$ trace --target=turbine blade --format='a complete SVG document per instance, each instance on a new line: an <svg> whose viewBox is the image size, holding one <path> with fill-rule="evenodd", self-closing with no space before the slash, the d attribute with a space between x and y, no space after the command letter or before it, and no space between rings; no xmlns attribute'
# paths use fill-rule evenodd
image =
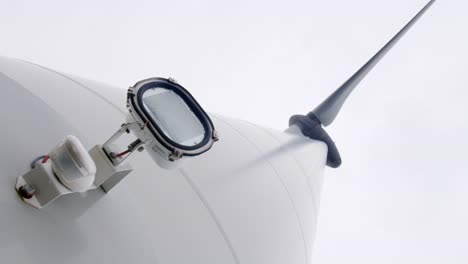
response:
<svg viewBox="0 0 468 264"><path fill-rule="evenodd" d="M334 120L338 114L342 106L349 95L354 89L369 72L383 57L404 35L416 22L429 8L436 0L431 0L428 4L400 30L394 37L351 77L311 112L307 116L314 116L325 126L330 125Z"/></svg>

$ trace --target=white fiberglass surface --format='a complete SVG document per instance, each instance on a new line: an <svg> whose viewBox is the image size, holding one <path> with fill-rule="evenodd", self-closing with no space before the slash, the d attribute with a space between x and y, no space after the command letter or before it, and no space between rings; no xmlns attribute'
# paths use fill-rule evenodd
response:
<svg viewBox="0 0 468 264"><path fill-rule="evenodd" d="M199 144L204 138L205 131L200 121L180 96L179 96L173 91L163 88L153 88L144 93L142 99L144 107L165 135L178 144L186 146L193 146Z"/></svg>
<svg viewBox="0 0 468 264"><path fill-rule="evenodd" d="M228 119L229 125L252 143L270 167L274 170L274 174L283 186L294 210L298 225L299 232L304 244L299 246L305 249L305 257L308 263L310 263L311 256L315 234L322 178L323 173L322 168L325 167L326 147L324 143L317 141L312 141L306 138L296 135L270 129L263 128L248 122L239 120ZM305 157L307 172L303 168L297 156L299 152Z"/></svg>
<svg viewBox="0 0 468 264"><path fill-rule="evenodd" d="M211 150L186 162L183 169L204 197L231 245L240 263L310 263L310 251L315 230L316 216L314 208L315 196L308 187L305 173L290 156L303 143L308 150L307 157L324 165L324 158L326 154L326 146L298 136L278 132L286 142L279 141L255 127L247 126L243 123L228 118L211 115L215 126L223 136ZM282 146L292 148L285 151Z"/></svg>

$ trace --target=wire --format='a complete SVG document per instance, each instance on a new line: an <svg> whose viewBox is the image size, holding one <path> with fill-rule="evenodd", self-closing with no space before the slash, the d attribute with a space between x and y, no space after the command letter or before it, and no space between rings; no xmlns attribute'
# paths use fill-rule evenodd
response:
<svg viewBox="0 0 468 264"><path fill-rule="evenodd" d="M48 160L49 159L49 155L45 155L43 159L42 158L42 163L46 163Z"/></svg>
<svg viewBox="0 0 468 264"><path fill-rule="evenodd" d="M116 154L116 157L120 157L119 158L131 152L131 150L129 149L127 150L122 152L118 154Z"/></svg>
<svg viewBox="0 0 468 264"><path fill-rule="evenodd" d="M43 155L41 156L40 156L36 158L31 162L30 166L33 170L36 166L36 163L40 160L44 160L47 155Z"/></svg>

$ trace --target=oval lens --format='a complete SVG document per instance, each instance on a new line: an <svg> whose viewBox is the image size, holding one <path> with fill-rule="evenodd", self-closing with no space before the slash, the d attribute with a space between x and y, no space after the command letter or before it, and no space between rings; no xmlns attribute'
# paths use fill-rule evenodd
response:
<svg viewBox="0 0 468 264"><path fill-rule="evenodd" d="M181 97L171 90L160 87L156 87L146 90L142 96L142 100L144 107L154 121L163 133L169 138L176 143L185 146L194 146L202 142L205 136L205 130L201 122Z"/></svg>

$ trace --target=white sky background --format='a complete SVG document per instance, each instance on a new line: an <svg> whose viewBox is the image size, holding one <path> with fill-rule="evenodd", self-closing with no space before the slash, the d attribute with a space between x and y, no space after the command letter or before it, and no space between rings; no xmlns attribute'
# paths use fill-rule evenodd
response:
<svg viewBox="0 0 468 264"><path fill-rule="evenodd" d="M117 85L125 88L143 78L154 76L173 76L188 89L208 111L247 120L278 129L285 129L290 115L308 112L351 75L405 24L428 1L424 0L372 1L368 0L290 1L155 1L43 1L0 0L0 55L24 59L59 70ZM336 170L328 169L323 192L317 239L314 252L314 263L468 263L468 88L468 2L460 0L439 0L432 7L359 86L344 107L339 118L328 130L336 142L343 157L343 166Z"/></svg>

